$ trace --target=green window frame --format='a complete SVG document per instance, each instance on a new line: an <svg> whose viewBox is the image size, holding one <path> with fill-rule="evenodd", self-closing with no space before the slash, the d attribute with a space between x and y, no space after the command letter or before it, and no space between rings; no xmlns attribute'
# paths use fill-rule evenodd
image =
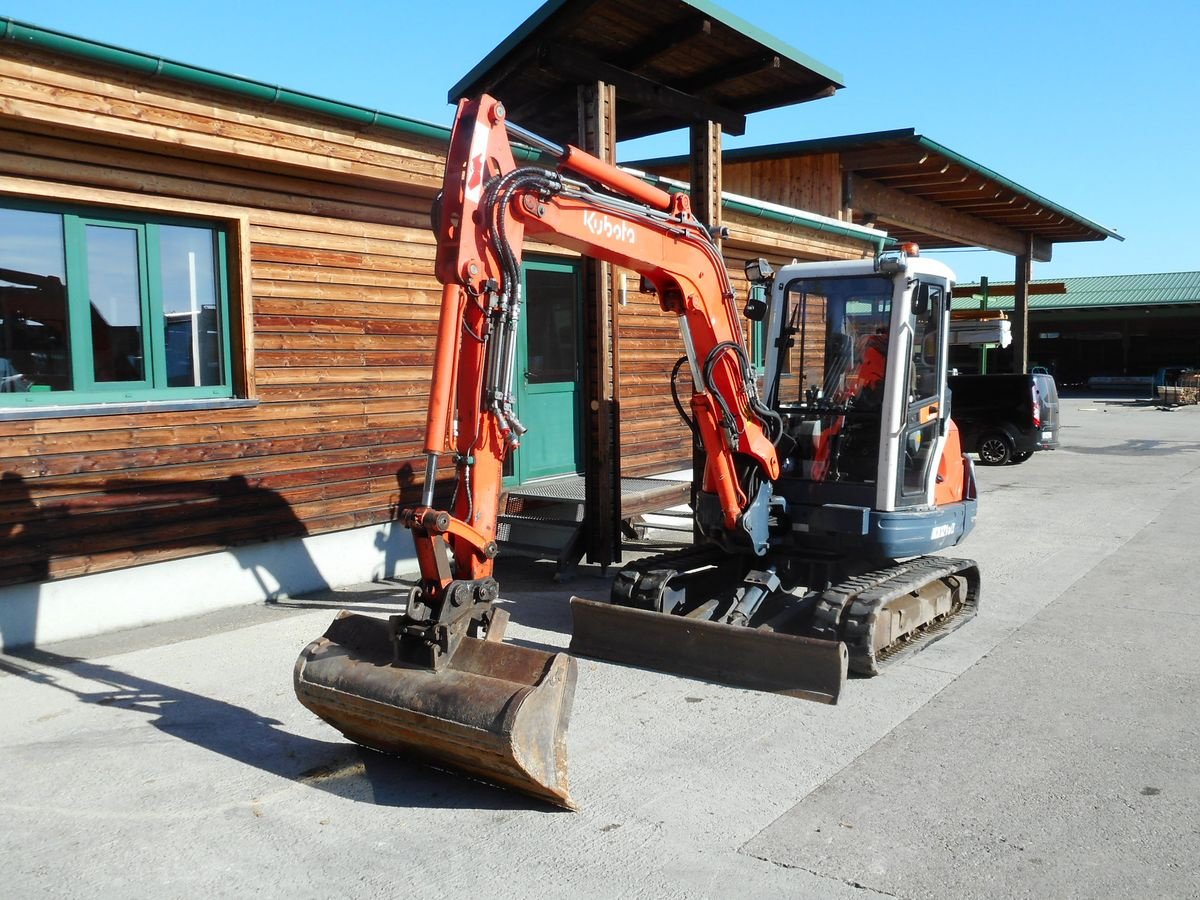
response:
<svg viewBox="0 0 1200 900"><path fill-rule="evenodd" d="M765 374L766 354L766 319L757 321L749 320L750 327L751 361L758 375ZM750 286L748 296L750 300L766 301L766 287L761 284L754 284Z"/></svg>
<svg viewBox="0 0 1200 900"><path fill-rule="evenodd" d="M226 399L234 396L230 305L229 228L226 223L99 208L24 202L0 198L0 373L13 382L0 392L0 409L121 403L134 401ZM54 233L53 216L61 227L61 266L55 275L22 271L22 213L36 213L42 238ZM38 308L57 317L53 322L39 321ZM48 248L44 239L39 251L57 256L58 246Z"/></svg>

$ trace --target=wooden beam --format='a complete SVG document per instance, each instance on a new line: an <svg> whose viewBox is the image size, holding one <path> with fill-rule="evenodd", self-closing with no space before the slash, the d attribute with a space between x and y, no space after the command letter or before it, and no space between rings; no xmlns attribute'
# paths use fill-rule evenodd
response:
<svg viewBox="0 0 1200 900"><path fill-rule="evenodd" d="M1027 292L1029 296L1040 295L1065 295L1067 291L1065 282L1041 282L1029 284ZM988 284L988 297L1014 296L1016 288L1015 284ZM956 285L953 292L954 298L972 298L980 293L980 285Z"/></svg>
<svg viewBox="0 0 1200 900"><path fill-rule="evenodd" d="M923 232L967 246L975 246L1007 253L1016 256L1026 252L1026 237L1022 233L884 186L875 181L851 174L849 178L849 197L846 205L856 210L874 212L881 220L895 223L901 227ZM1040 262L1049 258L1045 247L1035 246L1033 252Z"/></svg>
<svg viewBox="0 0 1200 900"><path fill-rule="evenodd" d="M1032 204L1028 202L1021 203L1017 197L1011 197L1007 200L1000 198L989 200L983 200L954 203L953 208L957 211L969 214L980 213L994 214L1005 213L1023 213L1031 209Z"/></svg>
<svg viewBox="0 0 1200 900"><path fill-rule="evenodd" d="M830 83L806 95L801 95L799 85L788 86L755 96L755 110L763 110L775 108L781 106L788 106L834 96L838 88Z"/></svg>
<svg viewBox="0 0 1200 900"><path fill-rule="evenodd" d="M577 104L578 84L565 84L539 96L531 97L515 105L505 104L508 120L519 124L532 119L547 109L573 107ZM577 134L567 135L542 135L547 138L570 142L577 140Z"/></svg>
<svg viewBox="0 0 1200 900"><path fill-rule="evenodd" d="M636 73L661 56L700 37L712 35L712 20L704 16L690 16L682 22L664 31L657 31L612 60L613 65Z"/></svg>
<svg viewBox="0 0 1200 900"><path fill-rule="evenodd" d="M940 191L922 191L913 193L922 198L938 204L953 204L961 201L970 202L974 200L984 201L999 198L1002 192L998 189L989 191L987 185L982 183L974 188L958 189L951 189Z"/></svg>
<svg viewBox="0 0 1200 900"><path fill-rule="evenodd" d="M927 189L948 186L960 190L970 183L971 173L959 170L951 171L948 164L936 169L931 169L917 174L903 173L893 174L885 173L873 176L873 180L898 190L921 192Z"/></svg>
<svg viewBox="0 0 1200 900"><path fill-rule="evenodd" d="M722 168L721 155L722 137L720 124L713 122L693 125L690 130L690 194L692 210L700 221L714 228L719 228L721 221Z"/></svg>
<svg viewBox="0 0 1200 900"><path fill-rule="evenodd" d="M781 66L781 58L775 55L749 57L737 63L714 66L705 71L692 76L686 79L674 81L671 86L686 93L696 93L718 84L757 73L780 70Z"/></svg>
<svg viewBox="0 0 1200 900"><path fill-rule="evenodd" d="M638 75L584 53L557 46L544 46L539 48L538 59L541 65L568 77L578 79L581 84L601 81L614 86L621 98L678 118L698 122L715 121L731 134L740 135L745 134L746 120L745 115Z"/></svg>
<svg viewBox="0 0 1200 900"><path fill-rule="evenodd" d="M929 152L919 147L907 146L879 147L859 150L843 151L840 156L843 169L849 171L869 169L905 167L924 164L929 158Z"/></svg>

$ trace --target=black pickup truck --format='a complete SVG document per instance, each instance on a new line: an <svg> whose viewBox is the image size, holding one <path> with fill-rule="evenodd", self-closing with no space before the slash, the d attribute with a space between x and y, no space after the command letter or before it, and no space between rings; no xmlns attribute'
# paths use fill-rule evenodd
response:
<svg viewBox="0 0 1200 900"><path fill-rule="evenodd" d="M1000 465L1025 462L1036 450L1056 449L1058 445L1059 399L1053 377L1047 374L958 375L949 377L950 399L950 414L959 429L964 451L977 453L983 465Z"/></svg>

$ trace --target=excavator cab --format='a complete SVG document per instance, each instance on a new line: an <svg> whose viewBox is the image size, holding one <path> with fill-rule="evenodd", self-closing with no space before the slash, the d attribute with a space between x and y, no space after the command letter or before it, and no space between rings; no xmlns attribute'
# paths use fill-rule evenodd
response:
<svg viewBox="0 0 1200 900"><path fill-rule="evenodd" d="M974 527L976 496L972 463L963 453L949 412L946 379L949 309L954 274L909 246L868 260L792 263L773 273L763 260L748 266L748 280L761 286L767 298L748 303L748 317L762 320L766 351L763 405L777 420L774 438L781 469L765 494L768 546L753 554L722 538L718 504L698 491L697 526L709 543L631 563L617 575L609 605L575 598L572 652L834 703L849 671L867 674L970 619L977 603L980 577L973 561L924 556L956 545Z"/></svg>
<svg viewBox="0 0 1200 900"><path fill-rule="evenodd" d="M957 544L973 527L976 507L973 468L961 451L950 415L946 379L949 303L954 275L940 263L917 256L911 247L868 261L793 264L783 268L773 282L766 364L766 402L783 417L793 449L785 459L776 492L785 502L793 525L807 526L802 543L809 549L824 549L861 557L895 558L935 552ZM856 509L861 515L835 519L830 507Z"/></svg>

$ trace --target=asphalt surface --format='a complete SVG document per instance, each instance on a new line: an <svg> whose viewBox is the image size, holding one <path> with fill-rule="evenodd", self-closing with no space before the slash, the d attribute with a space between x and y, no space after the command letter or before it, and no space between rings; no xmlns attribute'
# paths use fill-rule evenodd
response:
<svg viewBox="0 0 1200 900"><path fill-rule="evenodd" d="M298 705L290 671L300 648L323 631L336 608L387 612L400 585L373 585L0 656L1 886L9 897L461 897L1200 897L1200 700L1200 585L1196 536L1200 531L1200 407L1163 412L1144 402L1087 398L1063 401L1063 448L1012 467L981 469L980 524L956 553L979 560L985 579L980 613L971 623L872 680L853 680L836 708L582 660L569 738L572 791L581 811L561 812L489 786L356 748ZM587 568L569 585L554 584L547 566L504 565L499 572L511 614L510 640L561 649L569 642L569 595L604 597L608 581Z"/></svg>

